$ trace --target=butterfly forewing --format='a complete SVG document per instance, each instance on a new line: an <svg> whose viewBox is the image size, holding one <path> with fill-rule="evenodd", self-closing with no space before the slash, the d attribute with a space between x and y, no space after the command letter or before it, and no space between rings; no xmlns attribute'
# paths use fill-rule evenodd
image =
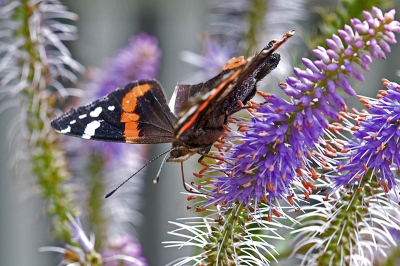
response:
<svg viewBox="0 0 400 266"><path fill-rule="evenodd" d="M52 127L61 133L88 139L107 141L137 143L163 143L170 142L174 139L173 126L176 122L176 117L173 115L168 107L164 92L162 88L158 82L154 80L143 80L128 84L124 89L119 89L96 101L88 105L74 109L58 118L52 121Z"/></svg>

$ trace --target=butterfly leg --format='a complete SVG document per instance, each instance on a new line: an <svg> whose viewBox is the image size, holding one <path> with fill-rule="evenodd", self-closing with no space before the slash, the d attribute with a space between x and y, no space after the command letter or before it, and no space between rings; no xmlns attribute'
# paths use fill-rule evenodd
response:
<svg viewBox="0 0 400 266"><path fill-rule="evenodd" d="M227 124L226 122L227 122L230 115L239 111L242 110L250 108L254 108L253 107L251 104L250 106L248 101L247 105L244 105L242 101L238 100L237 103L239 107L233 108L226 111L225 114L225 124Z"/></svg>
<svg viewBox="0 0 400 266"><path fill-rule="evenodd" d="M182 183L185 190L190 193L194 194L205 195L202 193L193 191L193 189L192 188L188 188L186 185L184 174L183 162L181 162L181 169Z"/></svg>
<svg viewBox="0 0 400 266"><path fill-rule="evenodd" d="M198 159L198 163L200 163L201 164L204 159L204 157L208 157L207 156L210 151L213 144L211 144L207 146L206 147L199 151L197 152L202 156Z"/></svg>

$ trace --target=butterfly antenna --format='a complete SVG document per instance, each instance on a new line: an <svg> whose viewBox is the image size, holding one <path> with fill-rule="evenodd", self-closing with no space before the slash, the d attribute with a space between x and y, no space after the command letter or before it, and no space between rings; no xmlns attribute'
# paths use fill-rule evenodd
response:
<svg viewBox="0 0 400 266"><path fill-rule="evenodd" d="M107 198L114 194L117 190L127 182L133 177L137 174L154 161L156 160L165 154L171 151L173 149L170 149L160 154L154 158L149 161L143 166L128 178L124 181L117 187L113 190L107 194L106 193L105 198ZM166 158L165 156L164 160L165 162L165 158Z"/></svg>
<svg viewBox="0 0 400 266"><path fill-rule="evenodd" d="M160 174L164 163L165 163L168 153L164 158L161 164L155 179L153 181L154 184L157 184L159 181Z"/></svg>

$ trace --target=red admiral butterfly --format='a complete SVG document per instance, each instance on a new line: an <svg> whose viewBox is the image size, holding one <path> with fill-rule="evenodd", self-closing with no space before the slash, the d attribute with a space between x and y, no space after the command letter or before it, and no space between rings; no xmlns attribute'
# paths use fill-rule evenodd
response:
<svg viewBox="0 0 400 266"><path fill-rule="evenodd" d="M223 70L216 76L205 82L194 85L177 85L168 107L164 91L159 83L155 80L139 80L126 85L124 89L119 89L88 105L73 109L51 122L51 126L57 131L64 134L89 139L107 141L133 143L173 143L167 162L182 162L197 153L204 155L208 154L213 144L223 133L228 117L240 109L239 102L245 103L255 95L257 83L274 69L276 68L280 60L280 54L275 51L293 35L295 31L289 31L279 41L275 40L270 41L263 49L250 60L245 60L244 57L234 58L228 61Z"/></svg>

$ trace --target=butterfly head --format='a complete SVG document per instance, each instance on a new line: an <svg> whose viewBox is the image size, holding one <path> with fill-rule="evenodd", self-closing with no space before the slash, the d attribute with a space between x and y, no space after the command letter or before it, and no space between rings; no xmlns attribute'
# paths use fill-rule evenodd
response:
<svg viewBox="0 0 400 266"><path fill-rule="evenodd" d="M191 148L181 145L174 145L174 143L173 142L173 147L170 152L169 159L168 157L167 162L181 162L185 161L190 157L198 152L199 149L197 148Z"/></svg>

